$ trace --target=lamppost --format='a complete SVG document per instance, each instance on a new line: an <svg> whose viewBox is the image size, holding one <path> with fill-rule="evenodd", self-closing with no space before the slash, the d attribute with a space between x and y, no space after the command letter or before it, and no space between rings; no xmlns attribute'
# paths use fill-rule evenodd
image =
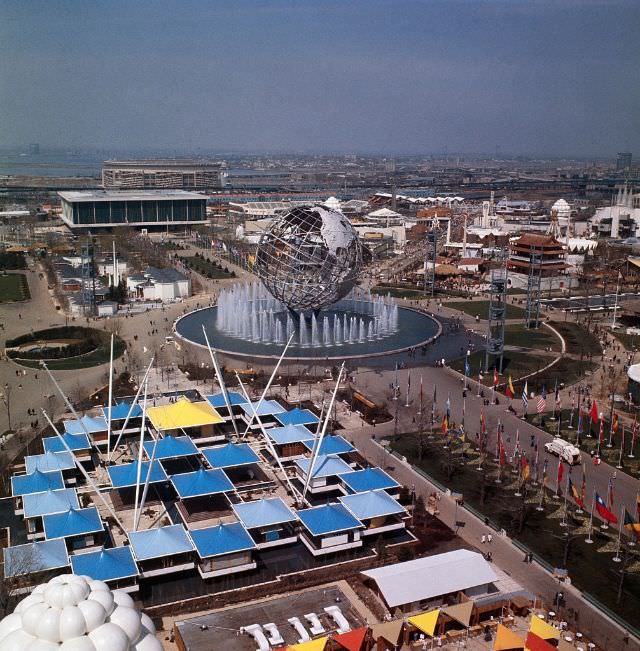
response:
<svg viewBox="0 0 640 651"><path fill-rule="evenodd" d="M12 388L7 382L4 386L4 393L0 393L0 397L5 407L7 414L8 426L9 430L12 430L11 413L11 394Z"/></svg>

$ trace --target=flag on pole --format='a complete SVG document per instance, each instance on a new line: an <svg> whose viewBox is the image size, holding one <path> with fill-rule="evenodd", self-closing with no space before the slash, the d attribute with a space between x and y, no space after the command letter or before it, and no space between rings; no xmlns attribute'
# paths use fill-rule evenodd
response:
<svg viewBox="0 0 640 651"><path fill-rule="evenodd" d="M558 461L557 482L558 490L561 484L564 472L564 466L561 458Z"/></svg>
<svg viewBox="0 0 640 651"><path fill-rule="evenodd" d="M546 399L547 395L545 386L543 385L542 391L538 399L536 406L537 413L540 414L544 412L546 407Z"/></svg>
<svg viewBox="0 0 640 651"><path fill-rule="evenodd" d="M582 470L581 492L581 499L583 503L586 497L586 472L585 465L583 465Z"/></svg>
<svg viewBox="0 0 640 651"><path fill-rule="evenodd" d="M595 424L597 423L600 417L597 406L597 404L595 398L592 402L592 405L589 414L592 422Z"/></svg>
<svg viewBox="0 0 640 651"><path fill-rule="evenodd" d="M423 377L421 373L420 380L420 412L422 412L423 398Z"/></svg>
<svg viewBox="0 0 640 651"><path fill-rule="evenodd" d="M485 412L481 411L480 418L480 426L481 432L482 434L486 433L486 422L485 418L484 413Z"/></svg>
<svg viewBox="0 0 640 651"><path fill-rule="evenodd" d="M465 377L468 377L469 376L471 372L468 356L466 357L465 358L464 369L464 373Z"/></svg>
<svg viewBox="0 0 640 651"><path fill-rule="evenodd" d="M529 463L526 457L523 454L521 461L521 477L523 482L527 481L530 475L530 470Z"/></svg>
<svg viewBox="0 0 640 651"><path fill-rule="evenodd" d="M547 477L548 461L546 458L543 463L543 469L542 473L543 479L543 486L546 487L547 481Z"/></svg>
<svg viewBox="0 0 640 651"><path fill-rule="evenodd" d="M500 433L498 429L498 433L499 455L499 465L503 467L506 463L506 456L504 447Z"/></svg>
<svg viewBox="0 0 640 651"><path fill-rule="evenodd" d="M611 427L611 429L614 435L618 433L619 427L619 423L618 414L614 412Z"/></svg>
<svg viewBox="0 0 640 651"><path fill-rule="evenodd" d="M599 434L599 438L600 444L604 444L604 421L602 417L600 420Z"/></svg>
<svg viewBox="0 0 640 651"><path fill-rule="evenodd" d="M446 410L447 418L450 419L451 413L451 407L450 394L448 394L446 404Z"/></svg>
<svg viewBox="0 0 640 651"><path fill-rule="evenodd" d="M523 388L522 395L522 402L524 411L526 412L528 405L528 383L526 380Z"/></svg>
<svg viewBox="0 0 640 651"><path fill-rule="evenodd" d="M634 533L637 538L640 537L640 522L636 522L628 512L625 508L624 513L624 528Z"/></svg>
<svg viewBox="0 0 640 651"><path fill-rule="evenodd" d="M595 507L597 512L600 516L604 520L613 524L617 524L618 520L616 516L608 509L604 501L596 491L595 496Z"/></svg>
<svg viewBox="0 0 640 651"><path fill-rule="evenodd" d="M520 454L520 444L519 429L517 429L516 432L516 439L515 443L514 456L516 456Z"/></svg>
<svg viewBox="0 0 640 651"><path fill-rule="evenodd" d="M562 408L561 407L561 399L558 385L556 379L555 394L555 403L558 409Z"/></svg>
<svg viewBox="0 0 640 651"><path fill-rule="evenodd" d="M515 393L512 381L511 375L509 375L507 385L505 390L505 394L509 399L513 399L515 395Z"/></svg>
<svg viewBox="0 0 640 651"><path fill-rule="evenodd" d="M536 441L535 452L535 458L534 462L535 474L535 482L538 482L539 476L539 449Z"/></svg>
<svg viewBox="0 0 640 651"><path fill-rule="evenodd" d="M497 370L498 369L494 367L493 380L493 384L494 388L498 386L499 382L499 375Z"/></svg>
<svg viewBox="0 0 640 651"><path fill-rule="evenodd" d="M448 418L446 414L443 417L441 428L443 434L447 434L449 427Z"/></svg>
<svg viewBox="0 0 640 651"><path fill-rule="evenodd" d="M613 478L610 477L608 483L608 495L607 493L608 507L613 510L614 502L614 497Z"/></svg>
<svg viewBox="0 0 640 651"><path fill-rule="evenodd" d="M570 476L568 480L569 488L570 492L573 498L576 503L581 509L585 509L585 505L583 500L578 491L572 482Z"/></svg>

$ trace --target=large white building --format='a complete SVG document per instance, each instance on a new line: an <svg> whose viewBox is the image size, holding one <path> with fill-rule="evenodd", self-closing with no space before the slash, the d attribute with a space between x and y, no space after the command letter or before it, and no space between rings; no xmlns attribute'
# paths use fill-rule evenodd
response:
<svg viewBox="0 0 640 651"><path fill-rule="evenodd" d="M612 238L629 237L636 236L640 227L640 193L634 193L632 188L626 186L619 189L616 199L615 204L597 209L592 221L599 235Z"/></svg>
<svg viewBox="0 0 640 651"><path fill-rule="evenodd" d="M102 175L103 188L114 190L175 189L190 190L209 190L220 189L226 186L227 172L226 162L222 161L183 159L150 159L148 160L108 161L103 164Z"/></svg>
<svg viewBox="0 0 640 651"><path fill-rule="evenodd" d="M127 276L127 288L132 298L149 301L173 301L190 296L191 290L191 280L180 272L172 268L159 269L154 267L148 267L144 272Z"/></svg>

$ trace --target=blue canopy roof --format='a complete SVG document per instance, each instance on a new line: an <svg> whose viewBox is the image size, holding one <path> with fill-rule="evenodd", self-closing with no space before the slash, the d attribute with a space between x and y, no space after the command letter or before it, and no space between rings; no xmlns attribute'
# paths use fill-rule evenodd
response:
<svg viewBox="0 0 640 651"><path fill-rule="evenodd" d="M211 406L217 409L226 407L226 403L223 395L221 392L216 394L205 396ZM237 392L229 391L227 393L230 405L234 406L246 404L246 400L244 396Z"/></svg>
<svg viewBox="0 0 640 651"><path fill-rule="evenodd" d="M313 467L312 478L316 479L335 476L350 472L352 470L351 466L338 456L332 455L318 455ZM305 476L311 464L311 458L303 458L301 459L296 459L296 464Z"/></svg>
<svg viewBox="0 0 640 651"><path fill-rule="evenodd" d="M135 486L137 482L138 470L138 460L122 465L107 466L107 471L109 475L111 483L114 488L123 488ZM154 483L168 480L166 473L159 461L154 460L149 483ZM142 485L146 481L151 463L150 461L143 461L140 467L140 482Z"/></svg>
<svg viewBox="0 0 640 651"><path fill-rule="evenodd" d="M276 414L276 419L283 425L307 425L319 423L319 418L309 410L296 407L291 410Z"/></svg>
<svg viewBox="0 0 640 651"><path fill-rule="evenodd" d="M54 490L64 488L64 481L61 470L57 470L49 472L43 472L37 470L32 473L24 475L15 475L11 477L12 496L18 496L33 493L44 492L48 490Z"/></svg>
<svg viewBox="0 0 640 651"><path fill-rule="evenodd" d="M301 442L308 440L313 440L314 435L305 425L288 425L281 427L276 427L265 429L270 439L277 445L282 445Z"/></svg>
<svg viewBox="0 0 640 651"><path fill-rule="evenodd" d="M243 551L252 549L257 546L250 535L240 522L231 523L221 524L211 527L203 529L191 530L190 534L197 551L200 558L205 558Z"/></svg>
<svg viewBox="0 0 640 651"><path fill-rule="evenodd" d="M52 540L40 541L9 547L3 549L4 563L4 577L10 577L18 576L36 572L66 567L70 565L65 542L62 538Z"/></svg>
<svg viewBox="0 0 640 651"><path fill-rule="evenodd" d="M232 507L240 521L249 529L253 528L269 526L282 523L296 521L296 516L280 497L272 497L274 498L262 499L251 502L232 504Z"/></svg>
<svg viewBox="0 0 640 651"><path fill-rule="evenodd" d="M125 420L131 407L131 402L122 401L118 403L111 408L107 406L102 409L103 413L104 419L108 420L110 409L112 412L112 422L118 420ZM137 418L142 416L142 409L139 404L136 404L131 411L130 418Z"/></svg>
<svg viewBox="0 0 640 651"><path fill-rule="evenodd" d="M346 486L353 492L362 492L370 490L398 488L401 485L381 469L376 467L346 473L341 475L341 479Z"/></svg>
<svg viewBox="0 0 640 651"><path fill-rule="evenodd" d="M76 451L90 449L91 445L86 434L70 434L65 432L62 436L69 449L72 451ZM67 450L57 435L52 437L43 438L43 447L45 452L62 452Z"/></svg>
<svg viewBox="0 0 640 651"><path fill-rule="evenodd" d="M265 400L258 401L252 401L253 409L251 407L245 400L240 406L248 417L253 418L254 410L258 416L266 416L278 414L284 412L285 410L276 400Z"/></svg>
<svg viewBox="0 0 640 651"><path fill-rule="evenodd" d="M363 520L390 515L406 513L405 509L392 497L383 488L375 491L368 491L341 497L338 500L358 519Z"/></svg>
<svg viewBox="0 0 640 651"><path fill-rule="evenodd" d="M78 420L74 420L62 421L66 432L70 434L82 434L106 431L108 427L107 423L104 417L100 416L96 417L87 416L82 417Z"/></svg>
<svg viewBox="0 0 640 651"><path fill-rule="evenodd" d="M129 532L128 537L136 559L142 561L160 557L174 555L193 551L194 547L192 542L181 523L162 527L134 532Z"/></svg>
<svg viewBox="0 0 640 651"><path fill-rule="evenodd" d="M202 454L213 468L224 468L240 466L259 462L259 457L247 443L236 444L229 443L225 445L202 449Z"/></svg>
<svg viewBox="0 0 640 651"><path fill-rule="evenodd" d="M362 523L356 518L341 504L328 504L297 511L297 515L307 530L314 536L318 536L362 527Z"/></svg>
<svg viewBox="0 0 640 651"><path fill-rule="evenodd" d="M320 455L342 454L354 451L354 447L340 435L333 435L331 436L325 436L322 441L319 452ZM312 452L314 445L314 440L309 441L304 441L303 445Z"/></svg>
<svg viewBox="0 0 640 651"><path fill-rule="evenodd" d="M39 455L31 455L25 457L25 465L26 471L29 475L37 470L44 472L58 470L66 470L75 468L75 463L72 453L66 451L62 452L49 452Z"/></svg>
<svg viewBox="0 0 640 651"><path fill-rule="evenodd" d="M66 512L48 515L43 516L43 520L45 535L46 539L69 537L103 531L103 525L96 507L78 509L70 509Z"/></svg>
<svg viewBox="0 0 640 651"><path fill-rule="evenodd" d="M172 475L170 479L181 499L222 493L235 490L233 485L223 470L219 469L207 470L203 469L196 470L198 471Z"/></svg>
<svg viewBox="0 0 640 651"><path fill-rule="evenodd" d="M138 570L130 546L125 545L120 547L105 549L79 554L72 555L70 559L73 573L77 575L86 575L97 581L108 581L137 576Z"/></svg>
<svg viewBox="0 0 640 651"><path fill-rule="evenodd" d="M195 455L199 453L199 451L189 436L184 435L178 437L168 436L158 439L155 456L155 460L164 459ZM153 453L154 441L144 441L144 449L150 460Z"/></svg>
<svg viewBox="0 0 640 651"><path fill-rule="evenodd" d="M24 511L24 518L30 518L52 514L65 512L71 508L79 508L79 505L75 489L68 488L38 493L28 494L23 496Z"/></svg>

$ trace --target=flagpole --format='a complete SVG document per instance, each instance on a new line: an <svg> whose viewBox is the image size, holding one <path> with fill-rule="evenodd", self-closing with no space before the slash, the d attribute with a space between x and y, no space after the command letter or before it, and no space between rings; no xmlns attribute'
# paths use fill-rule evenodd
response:
<svg viewBox="0 0 640 651"><path fill-rule="evenodd" d="M423 409L423 377L421 373L420 382L420 403L419 408L418 415L422 415Z"/></svg>
<svg viewBox="0 0 640 651"><path fill-rule="evenodd" d="M630 537L628 543L626 543L630 546L635 547L636 545L636 541L634 537ZM636 499L636 520L638 517L638 494L637 492ZM635 529L633 531L634 536L637 538L637 535Z"/></svg>
<svg viewBox="0 0 640 651"><path fill-rule="evenodd" d="M536 506L536 510L541 512L544 511L544 494L546 482L546 472L544 468L543 469L543 480L541 484L540 497L540 498L537 508Z"/></svg>
<svg viewBox="0 0 640 651"><path fill-rule="evenodd" d="M590 544L594 542L591 537L592 530L593 526L593 514L595 502L595 490L594 488L592 498L592 503L589 522L588 533L587 540L586 538L585 543Z"/></svg>
<svg viewBox="0 0 640 651"><path fill-rule="evenodd" d="M622 506L621 514L621 518L619 522L619 528L617 545L616 554L611 561L618 563L622 561L622 558L620 557L621 545L621 538L624 519L624 506Z"/></svg>
<svg viewBox="0 0 640 651"><path fill-rule="evenodd" d="M608 449L609 448L613 447L613 438L614 420L613 399L613 395L612 393L611 403L610 424L609 439L607 445Z"/></svg>
<svg viewBox="0 0 640 651"><path fill-rule="evenodd" d="M409 407L410 384L410 370L409 368L407 375L406 396L406 398L405 407Z"/></svg>
<svg viewBox="0 0 640 651"><path fill-rule="evenodd" d="M620 281L621 274L618 271L616 290L614 309L613 320L611 327L613 329L617 328L616 319L617 317L618 301Z"/></svg>
<svg viewBox="0 0 640 651"><path fill-rule="evenodd" d="M584 488L586 484L585 465L583 463L582 468L581 493L580 497L583 504L584 504ZM577 508L576 510L576 514L582 514L583 510L579 503Z"/></svg>
<svg viewBox="0 0 640 651"><path fill-rule="evenodd" d="M567 480L564 493L564 507L562 520L560 524L561 527L567 527L568 525L566 521L567 511L567 502L568 486L570 478L570 474L568 472L567 476Z"/></svg>
<svg viewBox="0 0 640 651"><path fill-rule="evenodd" d="M625 427L623 423L622 428L620 450L618 464L616 467L617 469L621 469L623 468L622 463L623 451L625 439Z"/></svg>
<svg viewBox="0 0 640 651"><path fill-rule="evenodd" d="M637 427L636 419L634 416L634 421L632 429L632 437L630 451L628 458L634 458L634 450Z"/></svg>
<svg viewBox="0 0 640 651"><path fill-rule="evenodd" d="M554 401L552 415L550 419L551 420L555 420L556 418L556 405L558 393L557 381L556 377L554 392Z"/></svg>

